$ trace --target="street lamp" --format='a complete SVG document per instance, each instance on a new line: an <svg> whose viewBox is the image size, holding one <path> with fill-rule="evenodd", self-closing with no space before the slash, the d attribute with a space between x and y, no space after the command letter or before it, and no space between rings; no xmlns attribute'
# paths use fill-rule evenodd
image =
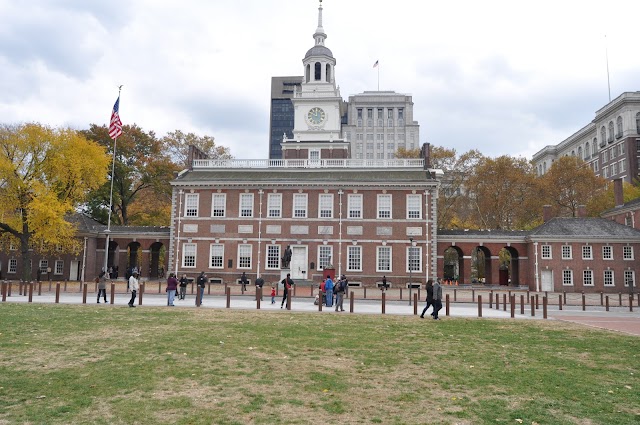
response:
<svg viewBox="0 0 640 425"><path fill-rule="evenodd" d="M412 303L412 286L413 288L412 279L412 275L413 261L412 263L413 257L413 237L408 238L410 242L409 251L409 304L411 307Z"/></svg>

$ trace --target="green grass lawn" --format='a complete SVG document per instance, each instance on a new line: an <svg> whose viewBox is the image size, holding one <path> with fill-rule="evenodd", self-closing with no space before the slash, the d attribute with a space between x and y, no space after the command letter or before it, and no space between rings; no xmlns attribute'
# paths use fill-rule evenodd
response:
<svg viewBox="0 0 640 425"><path fill-rule="evenodd" d="M488 424L640 424L640 338L553 321L466 319L421 320L416 317L369 315L224 310L18 304L0 304L0 424Z"/></svg>

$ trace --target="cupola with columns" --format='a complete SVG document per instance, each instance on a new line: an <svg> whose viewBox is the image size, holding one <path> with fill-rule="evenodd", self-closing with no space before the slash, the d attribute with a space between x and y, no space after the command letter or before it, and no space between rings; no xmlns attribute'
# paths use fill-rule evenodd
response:
<svg viewBox="0 0 640 425"><path fill-rule="evenodd" d="M322 0L320 0L318 11L318 25L313 35L314 46L307 51L303 59L304 77L300 88L295 94L292 100L295 113L293 135L292 139L283 138L282 147L284 159L311 159L312 154L319 159L328 158L349 158L349 146L341 138L341 113L340 108L342 101L339 89L335 83L335 70L336 61L330 49L325 46L326 34L323 27L323 11Z"/></svg>

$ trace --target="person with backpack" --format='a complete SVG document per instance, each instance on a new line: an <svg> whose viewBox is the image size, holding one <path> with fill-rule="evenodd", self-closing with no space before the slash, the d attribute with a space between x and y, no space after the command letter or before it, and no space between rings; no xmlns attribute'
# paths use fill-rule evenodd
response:
<svg viewBox="0 0 640 425"><path fill-rule="evenodd" d="M200 275L199 275L197 279L197 283L199 295L199 299L198 306L201 306L203 302L204 291L206 284L208 280L206 276L204 271L202 271Z"/></svg>
<svg viewBox="0 0 640 425"><path fill-rule="evenodd" d="M442 307L442 287L440 283L440 279L438 278L433 286L433 298L434 310L432 315L435 320L440 320L438 316L438 312Z"/></svg>
<svg viewBox="0 0 640 425"><path fill-rule="evenodd" d="M103 270L97 278L98 288L97 303L100 303L100 298L102 294L104 301L105 305L107 303L106 292L106 285L107 275Z"/></svg>
<svg viewBox="0 0 640 425"><path fill-rule="evenodd" d="M242 288L242 292L246 291L246 287L248 283L248 280L245 272L243 272L240 279L241 284Z"/></svg>
<svg viewBox="0 0 640 425"><path fill-rule="evenodd" d="M326 302L325 306L329 307L333 307L333 294L334 284L330 276L328 274L325 282Z"/></svg>
<svg viewBox="0 0 640 425"><path fill-rule="evenodd" d="M291 280L290 275L288 272L286 276L281 282L283 285L283 297L282 301L281 306L282 309L289 295L289 293L294 283L292 279Z"/></svg>

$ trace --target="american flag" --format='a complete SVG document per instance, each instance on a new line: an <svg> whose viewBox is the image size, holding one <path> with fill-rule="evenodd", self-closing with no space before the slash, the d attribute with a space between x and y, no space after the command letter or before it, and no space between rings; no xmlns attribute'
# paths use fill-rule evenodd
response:
<svg viewBox="0 0 640 425"><path fill-rule="evenodd" d="M122 123L119 116L119 96L114 105L111 117L109 129L109 136L113 139L118 138L122 133Z"/></svg>

